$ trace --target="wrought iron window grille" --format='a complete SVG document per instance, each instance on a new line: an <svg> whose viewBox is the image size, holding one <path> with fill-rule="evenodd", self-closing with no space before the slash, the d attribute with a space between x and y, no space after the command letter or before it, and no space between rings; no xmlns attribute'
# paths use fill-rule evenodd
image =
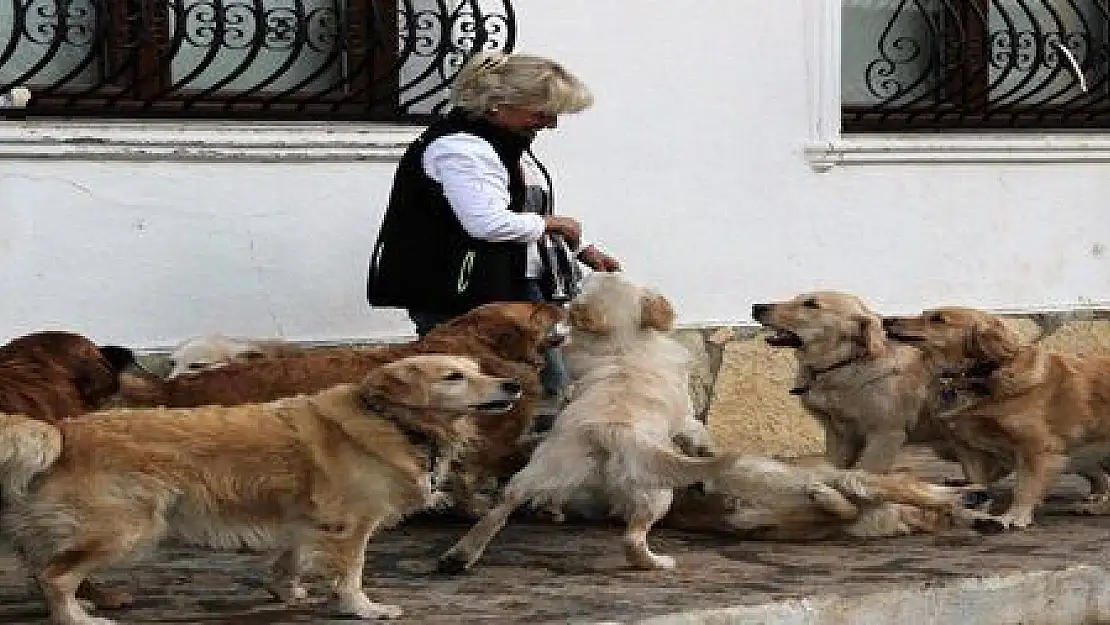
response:
<svg viewBox="0 0 1110 625"><path fill-rule="evenodd" d="M0 96L31 91L25 108L0 106L0 116L91 118L210 118L240 120L276 120L421 122L443 109L450 82L468 56L480 50L512 51L516 36L515 14L509 0L0 0Z"/></svg>
<svg viewBox="0 0 1110 625"><path fill-rule="evenodd" d="M1110 0L845 0L844 44L854 50L869 49L869 54L845 55L843 62L845 100L842 109L842 127L849 132L965 129L1069 129L1110 128ZM860 40L857 26L867 10L881 10L885 23Z"/></svg>

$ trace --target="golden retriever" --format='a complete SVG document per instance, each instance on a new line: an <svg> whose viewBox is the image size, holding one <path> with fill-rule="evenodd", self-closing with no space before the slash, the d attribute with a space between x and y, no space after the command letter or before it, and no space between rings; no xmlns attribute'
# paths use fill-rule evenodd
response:
<svg viewBox="0 0 1110 625"><path fill-rule="evenodd" d="M573 384L568 404L533 453L527 465L510 480L501 503L482 518L457 544L441 557L440 566L444 572L457 572L471 567L514 510L525 503L559 508L581 490L603 490L615 512L625 517L624 553L632 567L651 569L671 568L676 563L672 557L651 553L646 538L653 524L669 510L673 489L709 479L732 461L726 457L688 457L671 440L677 436L698 445L708 445L709 436L704 426L694 418L689 389L690 355L683 346L665 334L674 327L672 305L662 296L631 283L616 274L593 274L584 281L583 290L568 306L570 334L564 353Z"/></svg>
<svg viewBox="0 0 1110 625"><path fill-rule="evenodd" d="M742 539L769 540L819 540L831 538L880 538L935 532L972 523L989 527L995 520L990 515L963 507L969 489L932 485L903 473L880 475L862 471L837 469L825 463L788 462L753 456L745 456L710 482L710 491L685 489L680 492L661 526L688 530L720 532Z"/></svg>
<svg viewBox="0 0 1110 625"><path fill-rule="evenodd" d="M538 375L543 363L541 352L552 340L552 330L565 314L561 307L549 303L505 302L482 305L436 328L419 341L379 347L355 347L290 350L232 363L157 382L127 385L122 393L124 407L228 405L267 401L321 390L336 384L357 381L373 368L413 354L430 353L460 354L476 359L487 374L519 380L524 395L507 414L478 416L480 437L452 472L452 485L460 512L477 517L489 508L488 490L494 491L527 461L527 453L520 448L517 441L532 430L536 405L542 394Z"/></svg>
<svg viewBox="0 0 1110 625"><path fill-rule="evenodd" d="M884 334L881 318L855 296L838 292L824 291L802 294L786 301L756 304L752 308L753 319L774 331L766 340L771 346L795 348L799 366L795 388L790 392L799 396L804 406L825 428L826 458L835 468L853 468L875 473L886 473L892 470L898 453L907 441L944 444L945 436L932 419L939 390L935 370L921 350L889 340Z"/></svg>
<svg viewBox="0 0 1110 625"><path fill-rule="evenodd" d="M110 345L102 346L77 333L62 331L41 331L21 336L0 347L0 412L21 414L51 423L74 418L104 406L119 392L126 380L151 377L137 363L134 353L128 348ZM133 598L127 593L113 589L105 589L86 582L79 590L79 596L91 600L100 608L118 608L133 603Z"/></svg>
<svg viewBox="0 0 1110 625"><path fill-rule="evenodd" d="M126 561L134 553L170 537L205 547L266 549L277 554L268 588L276 597L292 601L305 597L300 575L316 573L331 582L335 610L366 619L398 616L399 608L370 602L361 588L367 539L386 523L439 502L434 479L470 437L473 411L503 411L521 396L517 381L485 375L473 359L446 355L419 355L389 363L369 373L360 383L340 385L317 394L233 407L106 411L54 425L15 415L0 416L0 476L4 493L2 527L41 584L52 619L58 625L105 625L111 621L88 616L73 594L83 577L102 567Z"/></svg>
<svg viewBox="0 0 1110 625"><path fill-rule="evenodd" d="M953 436L969 447L995 449L1013 459L1017 479L1012 504L1002 517L1008 526L1022 528L1032 524L1034 509L1042 502L1049 486L1070 464L1070 469L1087 474L1101 472L1100 464L1110 450L1110 358L1075 356L1048 352L1036 344L1026 344L995 315L969 308L950 307L928 310L918 316L885 319L886 332L899 340L912 342L929 353L947 372L975 377L976 392L943 416ZM974 479L989 480L993 473L987 468L976 467L974 460L965 461Z"/></svg>

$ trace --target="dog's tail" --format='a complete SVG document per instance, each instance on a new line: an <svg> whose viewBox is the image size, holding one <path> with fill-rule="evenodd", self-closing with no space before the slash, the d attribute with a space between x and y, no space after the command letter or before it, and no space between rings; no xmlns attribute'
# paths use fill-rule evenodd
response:
<svg viewBox="0 0 1110 625"><path fill-rule="evenodd" d="M21 415L7 414L0 414L0 500L7 502L24 496L31 481L38 475L46 471L56 462L62 451L62 436L58 428L49 423Z"/></svg>
<svg viewBox="0 0 1110 625"><path fill-rule="evenodd" d="M646 441L629 428L614 428L594 432L598 446L609 454L606 463L606 474L617 484L629 484L638 488L653 489L687 487L699 482L711 481L718 477L735 463L735 459L727 455L704 457L686 456L673 446L662 445L655 441Z"/></svg>

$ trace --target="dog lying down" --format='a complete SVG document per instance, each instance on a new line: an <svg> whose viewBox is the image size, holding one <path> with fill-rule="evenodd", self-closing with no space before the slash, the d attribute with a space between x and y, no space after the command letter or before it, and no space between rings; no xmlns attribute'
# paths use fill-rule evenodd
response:
<svg viewBox="0 0 1110 625"><path fill-rule="evenodd" d="M837 469L823 461L810 463L790 463L762 457L748 456L740 458L702 491L687 489L677 492L675 501L661 526L687 530L726 533L739 538L754 540L817 540L837 538L882 538L936 532L956 527L974 526L983 529L1001 529L1001 523L992 515L963 507L971 492L967 489L929 484L904 473L874 474L856 470Z"/></svg>
<svg viewBox="0 0 1110 625"><path fill-rule="evenodd" d="M190 338L179 343L172 351L169 358L171 368L165 377L171 379L184 375L193 375L203 371L220 368L235 362L245 362L257 358L299 352L302 348L296 345L278 340L264 340L229 337L219 334L210 334Z"/></svg>
<svg viewBox="0 0 1110 625"><path fill-rule="evenodd" d="M124 562L132 555L170 537L201 546L266 550L277 554L266 589L287 602L305 598L301 574L316 574L331 583L335 611L362 618L395 617L400 609L370 601L362 590L365 544L377 529L403 516L440 503L434 480L474 432L471 417L477 411L505 411L521 394L515 380L486 376L470 358L446 355L418 355L380 366L357 384L343 384L318 393L265 403L225 407L104 411L54 425L16 415L0 415L0 493L4 494L0 534L10 539L42 586L53 622L62 625L107 625L112 621L89 616L73 594L84 577L99 568Z"/></svg>

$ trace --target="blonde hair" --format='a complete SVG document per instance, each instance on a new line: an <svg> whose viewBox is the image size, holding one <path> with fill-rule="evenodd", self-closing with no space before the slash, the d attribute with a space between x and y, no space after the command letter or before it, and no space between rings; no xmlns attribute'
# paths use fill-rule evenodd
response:
<svg viewBox="0 0 1110 625"><path fill-rule="evenodd" d="M520 106L555 115L581 112L593 104L593 95L585 84L559 64L549 59L537 56L491 52L481 52L469 59L460 70L454 80L449 99L452 104L468 112L480 115L490 114L498 105Z"/></svg>

